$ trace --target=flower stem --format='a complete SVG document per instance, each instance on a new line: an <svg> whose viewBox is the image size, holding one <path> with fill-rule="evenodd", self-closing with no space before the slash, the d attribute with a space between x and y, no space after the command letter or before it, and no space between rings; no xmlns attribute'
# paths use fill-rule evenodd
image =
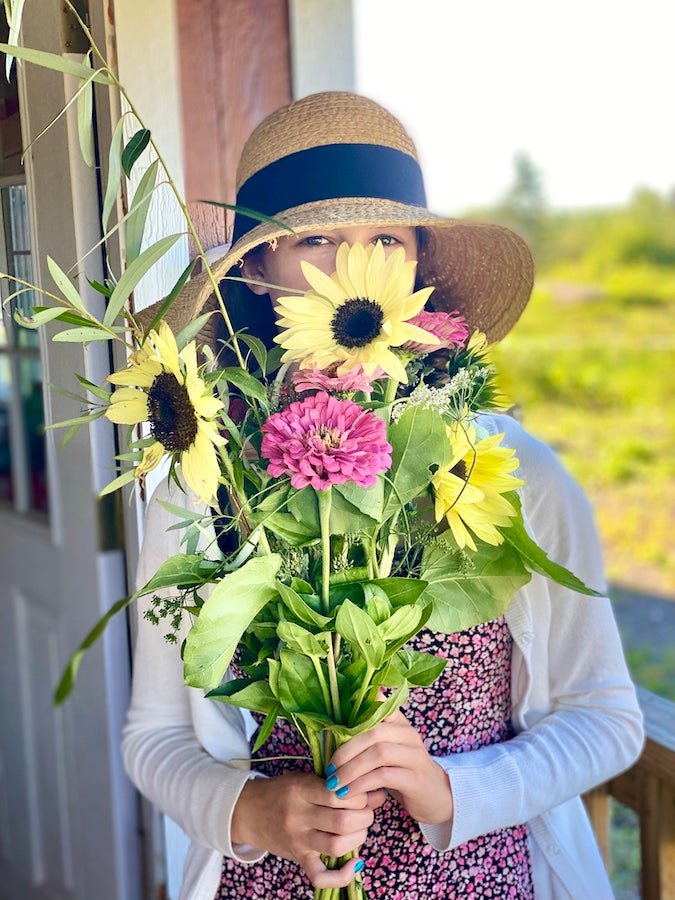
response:
<svg viewBox="0 0 675 900"><path fill-rule="evenodd" d="M391 378L387 380L385 389L383 401L385 405L389 405L394 401L398 387L399 383L396 379Z"/></svg>
<svg viewBox="0 0 675 900"><path fill-rule="evenodd" d="M329 615L330 605L330 580L331 558L330 533L330 518L332 495L330 486L326 489L316 491L318 503L321 534L322 568L321 600L322 604L322 611L324 615Z"/></svg>

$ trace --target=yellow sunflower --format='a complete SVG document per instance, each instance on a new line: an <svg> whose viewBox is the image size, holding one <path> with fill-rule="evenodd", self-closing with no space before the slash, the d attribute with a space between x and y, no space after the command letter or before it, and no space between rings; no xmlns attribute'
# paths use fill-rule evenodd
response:
<svg viewBox="0 0 675 900"><path fill-rule="evenodd" d="M447 468L436 473L432 481L435 497L435 510L436 522L445 517L459 547L468 547L475 552L476 548L471 532L487 543L497 546L503 542L503 537L497 529L509 525L517 511L503 494L521 486L525 483L511 474L519 465L513 449L501 446L502 434L476 440L475 426L460 422L447 430L453 449L453 456Z"/></svg>
<svg viewBox="0 0 675 900"><path fill-rule="evenodd" d="M139 479L157 466L165 455L178 456L186 483L203 502L210 503L216 494L220 473L216 447L225 444L225 438L221 436L214 418L224 406L221 400L215 397L199 375L197 363L195 342L190 342L180 353L173 334L166 322L161 322L158 331L151 331L145 343L130 355L129 366L110 375L107 380L119 386L113 393L105 416L116 424L133 425L148 421L155 442L146 448L135 474Z"/></svg>
<svg viewBox="0 0 675 900"><path fill-rule="evenodd" d="M373 375L378 367L391 377L405 384L407 377L402 360L390 349L411 341L434 344L439 342L435 336L407 321L420 312L434 288L425 288L413 293L416 261L405 262L405 249L399 248L386 258L381 241L367 247L357 243L350 246L345 242L338 247L335 273L330 277L313 265L303 261L301 270L312 288L303 295L278 298L278 325L284 329L274 340L284 348L283 362L300 362L301 368L317 367L324 370L337 363L337 375L344 375L360 364L366 374Z"/></svg>

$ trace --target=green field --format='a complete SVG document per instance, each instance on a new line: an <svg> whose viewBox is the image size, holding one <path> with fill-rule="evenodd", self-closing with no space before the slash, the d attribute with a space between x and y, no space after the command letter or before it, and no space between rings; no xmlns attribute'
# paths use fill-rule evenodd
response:
<svg viewBox="0 0 675 900"><path fill-rule="evenodd" d="M584 488L594 505L606 557L609 580L645 593L675 596L675 557L672 530L675 514L675 405L675 270L640 265L616 269L602 284L564 280L559 273L539 280L530 304L517 328L497 349L497 360L508 395L519 407L525 427L553 447Z"/></svg>

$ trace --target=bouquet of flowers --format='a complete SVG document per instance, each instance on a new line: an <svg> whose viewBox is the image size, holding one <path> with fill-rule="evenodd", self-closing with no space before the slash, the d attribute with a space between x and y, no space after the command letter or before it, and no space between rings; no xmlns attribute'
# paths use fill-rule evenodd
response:
<svg viewBox="0 0 675 900"><path fill-rule="evenodd" d="M169 623L169 641L186 615L192 622L182 649L185 683L208 692L206 696L263 714L253 752L265 742L279 717L291 720L310 750L315 772L323 777L336 747L375 725L405 703L410 686L431 686L446 661L405 645L422 629L451 633L499 616L534 570L589 593L573 575L550 561L526 533L520 509L514 452L481 427L481 414L503 405L483 335L469 332L459 315L423 310L432 288L413 291L416 263L405 261L402 248L388 256L380 245L341 245L332 277L304 263L310 290L279 300L277 350L269 353L253 335L232 335L228 347L246 346L240 365L221 367L206 347L201 365L196 340L175 337L163 319L145 333L134 325L137 344L124 368L108 377L114 388L94 414L129 427L129 450L118 458L127 468L108 489L145 476L165 458L170 461L170 476L208 507L170 506L184 532L185 552L167 560L145 587L105 616L76 653L58 690L59 700L70 690L81 653L99 634L111 614L142 595L154 596L148 618ZM198 551L199 537L214 528L219 540ZM227 677L234 657L240 677Z"/></svg>
<svg viewBox="0 0 675 900"><path fill-rule="evenodd" d="M59 703L71 692L82 655L100 636L111 617L142 596L152 597L148 619L167 625L170 642L186 616L191 624L181 651L186 682L216 700L252 710L264 717L253 751L264 743L280 717L292 722L309 749L316 773L323 776L336 747L386 718L405 702L410 686L431 686L446 662L405 645L424 628L449 634L498 617L535 571L580 592L594 594L571 573L549 560L527 533L520 508L515 453L483 429L481 415L503 405L484 336L469 331L458 314L424 311L433 288L414 290L415 266L399 249L387 257L381 244L340 246L334 275L303 263L310 290L281 298L278 308L278 348L270 352L254 334L235 333L192 222L148 130L141 126L123 148L122 118L113 135L103 217L105 239L115 231L106 226L123 171L127 176L148 144L156 154L128 206L127 268L119 279L89 285L106 299L106 313L98 320L76 286L54 260L47 260L57 292L45 292L50 304L14 315L25 328L59 322L67 327L53 337L65 342L120 341L127 347L127 364L108 378L114 389L79 376L86 412L66 422L68 432L103 416L127 429L126 449L117 458L121 471L104 492L138 481L167 459L170 478L200 501L168 506L183 532L184 552L167 559L144 587L112 606L74 653L55 694ZM129 297L142 277L182 235L170 235L141 250L150 196L162 182L174 192L209 274L229 336L218 354L197 339L208 313L174 336L164 317L193 270L190 264L146 327L130 310ZM99 68L5 44L3 51L81 78L77 96L82 145L87 146L89 98L94 81L116 87L135 116L131 102L81 20ZM15 296L40 288L12 276ZM352 885L343 894L362 897L360 885ZM333 900L336 892L319 890L316 897ZM240 677L230 677L233 659Z"/></svg>

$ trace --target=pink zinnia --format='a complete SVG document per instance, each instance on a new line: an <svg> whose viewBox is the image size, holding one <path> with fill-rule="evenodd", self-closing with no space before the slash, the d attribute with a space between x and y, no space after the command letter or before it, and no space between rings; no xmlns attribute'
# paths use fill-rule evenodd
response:
<svg viewBox="0 0 675 900"><path fill-rule="evenodd" d="M365 487L376 483L378 473L385 471L391 467L391 447L386 438L386 427L384 421L350 400L340 400L322 391L292 404L288 408L269 417L262 428L261 455L269 459L268 471L272 476L291 475L291 484L298 490L310 484L316 490L351 481Z"/></svg>
<svg viewBox="0 0 675 900"><path fill-rule="evenodd" d="M384 377L385 373L378 367L373 375L369 376L364 371L361 365L357 365L344 375L337 375L337 364L327 369L323 370L316 367L298 370L292 374L292 383L298 393L314 390L321 390L333 393L343 392L362 391L370 394L372 390L372 382L378 378Z"/></svg>
<svg viewBox="0 0 675 900"><path fill-rule="evenodd" d="M456 311L450 313L423 310L408 321L439 338L439 343L434 345L418 343L413 341L408 341L403 345L403 349L422 354L430 353L441 348L451 348L463 345L469 336L468 326L464 318Z"/></svg>

